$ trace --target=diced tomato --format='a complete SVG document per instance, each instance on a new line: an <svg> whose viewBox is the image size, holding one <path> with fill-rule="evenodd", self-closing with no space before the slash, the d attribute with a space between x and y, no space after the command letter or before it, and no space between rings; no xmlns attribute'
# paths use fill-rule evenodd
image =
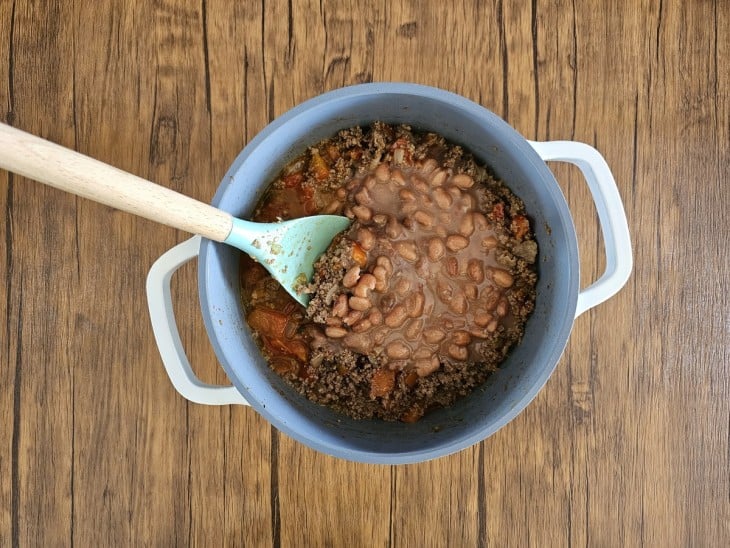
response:
<svg viewBox="0 0 730 548"><path fill-rule="evenodd" d="M371 382L371 389L370 393L371 397L382 397L390 393L393 389L395 385L395 371L391 370L386 367L382 367L374 372Z"/></svg>
<svg viewBox="0 0 730 548"><path fill-rule="evenodd" d="M310 171L318 181L322 181L326 180L329 176L329 167L325 161L319 153L314 150L311 155L309 166Z"/></svg>
<svg viewBox="0 0 730 548"><path fill-rule="evenodd" d="M361 267L364 267L367 263L367 253L357 242L353 242L352 255L353 260Z"/></svg>
<svg viewBox="0 0 730 548"><path fill-rule="evenodd" d="M495 220L503 220L504 218L504 204L501 202L497 202L493 207L492 212L492 216L493 216Z"/></svg>
<svg viewBox="0 0 730 548"><path fill-rule="evenodd" d="M405 378L405 384L410 388L412 388L417 382L419 378L418 374L415 370L411 370L407 375Z"/></svg>
<svg viewBox="0 0 730 548"><path fill-rule="evenodd" d="M529 220L525 216L521 215L515 215L512 220L511 225L511 230L517 240L522 240L529 230Z"/></svg>
<svg viewBox="0 0 730 548"><path fill-rule="evenodd" d="M287 315L279 311L261 307L256 307L248 315L248 324L262 335L278 337L283 336L286 325L289 319Z"/></svg>
<svg viewBox="0 0 730 548"><path fill-rule="evenodd" d="M423 415L425 411L420 404L416 403L400 417L400 421L407 423L414 423L418 421Z"/></svg>
<svg viewBox="0 0 730 548"><path fill-rule="evenodd" d="M287 327L289 322L292 321L289 315L285 313L267 308L261 307L256 307L248 315L248 322L251 327L257 331L264 341L269 349L275 354L282 354L292 356L303 362L307 361L308 351L306 344L301 340L297 338L290 338L286 336Z"/></svg>
<svg viewBox="0 0 730 548"><path fill-rule="evenodd" d="M282 182L286 188L294 188L300 185L304 180L304 174L300 171L295 172L282 176Z"/></svg>

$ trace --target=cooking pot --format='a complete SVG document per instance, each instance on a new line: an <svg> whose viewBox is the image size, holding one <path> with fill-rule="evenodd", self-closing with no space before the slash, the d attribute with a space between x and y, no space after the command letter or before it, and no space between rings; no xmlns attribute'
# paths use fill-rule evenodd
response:
<svg viewBox="0 0 730 548"><path fill-rule="evenodd" d="M542 388L553 371L565 347L575 318L617 293L626 282L633 266L627 220L616 184L603 157L589 145L573 142L530 142L499 117L468 99L440 89L405 83L375 83L342 88L311 99L273 121L244 148L225 175L213 199L213 205L242 218L250 215L265 186L275 177L282 167L316 142L334 135L338 130L379 120L436 132L471 151L481 161L489 165L524 202L539 245L539 277L535 311L527 323L524 338L481 388L447 408L434 410L414 424L376 420L354 420L311 402L297 393L266 365L246 324L239 291L239 251L224 244L195 237L168 251L154 264L148 276L147 292L154 333L166 368L174 387L189 401L214 405L235 404L250 405L281 431L316 450L348 460L384 464L413 463L452 454L490 436L520 413ZM217 356L233 386L206 385L196 377L186 357L177 330L170 299L170 278L177 268L198 256L199 297L207 333ZM568 161L580 167L595 202L606 248L606 272L585 290L579 290L579 251L573 221L562 192L547 165L546 160Z"/></svg>

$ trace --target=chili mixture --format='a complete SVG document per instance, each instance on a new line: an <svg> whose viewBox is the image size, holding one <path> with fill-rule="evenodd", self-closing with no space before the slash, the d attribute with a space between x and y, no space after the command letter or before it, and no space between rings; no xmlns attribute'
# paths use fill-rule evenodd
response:
<svg viewBox="0 0 730 548"><path fill-rule="evenodd" d="M307 309L296 303L262 267L247 256L242 257L242 294L247 320L267 361L292 387L311 400L357 419L376 418L414 422L430 409L451 404L483 383L521 338L535 302L537 245L522 201L465 150L436 134L377 122L366 128L353 127L317 144L287 166L265 192L252 217L255 221L269 222L322 213L347 215L353 221L349 229L339 235L315 265L314 281L302 290L312 294Z"/></svg>

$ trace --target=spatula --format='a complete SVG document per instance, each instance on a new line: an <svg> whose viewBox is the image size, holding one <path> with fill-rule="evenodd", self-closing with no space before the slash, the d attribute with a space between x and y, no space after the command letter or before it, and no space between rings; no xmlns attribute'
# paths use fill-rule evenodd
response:
<svg viewBox="0 0 730 548"><path fill-rule="evenodd" d="M154 221L236 247L260 262L297 301L306 307L309 296L297 291L312 278L314 261L328 247L335 235L347 228L351 221L345 217L329 215L314 216L274 223L256 223L239 219L224 211L101 162L79 153L4 124L0 124L0 168L10 171L48 185Z"/></svg>

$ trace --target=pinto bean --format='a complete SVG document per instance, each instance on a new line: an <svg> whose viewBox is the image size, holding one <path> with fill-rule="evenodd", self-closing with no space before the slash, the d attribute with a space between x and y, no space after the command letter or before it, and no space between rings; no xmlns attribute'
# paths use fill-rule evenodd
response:
<svg viewBox="0 0 730 548"><path fill-rule="evenodd" d="M373 270L373 276L375 277L376 281L374 289L377 291L382 292L386 290L388 286L389 275L386 269L382 266L378 265Z"/></svg>
<svg viewBox="0 0 730 548"><path fill-rule="evenodd" d="M358 281L360 277L360 266L354 266L347 271L343 277L342 282L343 286L348 289L354 287Z"/></svg>
<svg viewBox="0 0 730 548"><path fill-rule="evenodd" d="M396 239L402 234L403 230L402 226L394 216L390 216L386 224L385 228L385 232L387 236L391 239Z"/></svg>
<svg viewBox="0 0 730 548"><path fill-rule="evenodd" d="M428 241L427 248L427 255L429 260L433 262L437 262L444 256L445 252L445 246L443 242L440 238L432 238Z"/></svg>
<svg viewBox="0 0 730 548"><path fill-rule="evenodd" d="M375 244L375 237L372 231L366 228L359 228L357 232L356 238L357 240L365 251L372 249Z"/></svg>
<svg viewBox="0 0 730 548"><path fill-rule="evenodd" d="M371 220L373 212L370 208L363 205L357 205L352 207L352 211L355 216L359 221L363 222L367 222Z"/></svg>
<svg viewBox="0 0 730 548"><path fill-rule="evenodd" d="M494 269L493 274L493 278L495 283L499 286L503 288L508 288L512 286L514 282L514 278L508 271L501 269Z"/></svg>
<svg viewBox="0 0 730 548"><path fill-rule="evenodd" d="M384 214L377 214L373 216L373 223L377 226L382 227L386 224L388 220L388 216Z"/></svg>
<svg viewBox="0 0 730 548"><path fill-rule="evenodd" d="M392 170L390 177L390 181L397 186L401 187L406 185L406 180L403 174L398 168Z"/></svg>
<svg viewBox="0 0 730 548"><path fill-rule="evenodd" d="M488 250L491 250L496 248L498 244L498 240L493 236L488 236L483 239L481 243L482 247L483 247Z"/></svg>
<svg viewBox="0 0 730 548"><path fill-rule="evenodd" d="M395 287L394 289L397 294L402 296L406 294L411 288L411 284L409 280L402 278L395 283Z"/></svg>
<svg viewBox="0 0 730 548"><path fill-rule="evenodd" d="M451 301L449 304L449 308L453 313L458 314L464 314L468 309L468 302L465 295L459 291L455 291Z"/></svg>
<svg viewBox="0 0 730 548"><path fill-rule="evenodd" d="M475 229L473 216L468 214L462 217L460 221L458 230L461 235L465 237L469 237L473 234Z"/></svg>
<svg viewBox="0 0 730 548"><path fill-rule="evenodd" d="M474 322L477 326L482 327L486 327L493 319L492 315L487 312L483 310L479 310L474 313Z"/></svg>
<svg viewBox="0 0 730 548"><path fill-rule="evenodd" d="M420 336L423 329L424 323L424 319L413 319L408 322L405 328L404 333L405 338L409 340L416 340Z"/></svg>
<svg viewBox="0 0 730 548"><path fill-rule="evenodd" d="M461 361L466 361L468 358L468 350L466 347L457 345L456 344L452 344L448 346L447 352L450 356L456 360Z"/></svg>
<svg viewBox="0 0 730 548"><path fill-rule="evenodd" d="M387 163L380 163L376 168L374 172L375 177L378 181L383 182L390 180L391 174L390 169Z"/></svg>
<svg viewBox="0 0 730 548"><path fill-rule="evenodd" d="M365 311L372 307L372 303L369 299L361 297L354 296L349 298L348 304L353 310L360 311Z"/></svg>
<svg viewBox="0 0 730 548"><path fill-rule="evenodd" d="M351 310L343 319L343 323L349 326L353 325L357 322L363 317L363 311Z"/></svg>
<svg viewBox="0 0 730 548"><path fill-rule="evenodd" d="M338 200L333 200L323 208L322 213L325 214L333 214L338 212L342 206L342 202Z"/></svg>
<svg viewBox="0 0 730 548"><path fill-rule="evenodd" d="M472 215L474 225L476 230L481 231L486 230L489 225L487 218L483 214L479 212L472 212L471 217Z"/></svg>
<svg viewBox="0 0 730 548"><path fill-rule="evenodd" d="M370 322L372 326L380 326L383 322L383 316L380 310L375 308L370 311L368 318Z"/></svg>
<svg viewBox="0 0 730 548"><path fill-rule="evenodd" d="M446 282L442 280L438 280L436 284L436 293L440 301L447 305L450 303L453 297L453 290L451 286Z"/></svg>
<svg viewBox="0 0 730 548"><path fill-rule="evenodd" d="M333 315L343 318L347 314L349 310L347 302L347 297L344 293L338 296L338 297L332 310Z"/></svg>
<svg viewBox="0 0 730 548"><path fill-rule="evenodd" d="M421 165L420 171L425 175L429 174L438 167L438 163L434 158L429 158Z"/></svg>
<svg viewBox="0 0 730 548"><path fill-rule="evenodd" d="M502 298L497 305L495 310L496 314L500 317L502 317L506 316L506 315L509 310L509 305L508 301L504 298Z"/></svg>
<svg viewBox="0 0 730 548"><path fill-rule="evenodd" d="M452 235L447 236L445 244L447 248L451 251L456 252L466 248L469 244L469 239L461 235L452 234Z"/></svg>
<svg viewBox="0 0 730 548"><path fill-rule="evenodd" d="M363 274L353 291L354 295L358 297L364 298L368 298L371 291L375 288L377 280L373 274L367 273Z"/></svg>
<svg viewBox="0 0 730 548"><path fill-rule="evenodd" d="M405 202L411 202L416 200L416 196L414 192L412 190L405 188L404 188L399 191L399 198Z"/></svg>
<svg viewBox="0 0 730 548"><path fill-rule="evenodd" d="M501 296L501 292L491 288L487 293L483 293L481 299L484 305L484 307L488 312L492 312L496 307L499 301Z"/></svg>
<svg viewBox="0 0 730 548"><path fill-rule="evenodd" d="M410 241L400 241L395 244L395 248L398 254L406 260L410 262L414 262L418 259L419 255L418 250L414 242Z"/></svg>
<svg viewBox="0 0 730 548"><path fill-rule="evenodd" d="M386 255L382 255L376 258L376 265L381 266L386 269L388 275L391 275L393 271L393 267L392 262L389 257L385 256Z"/></svg>
<svg viewBox="0 0 730 548"><path fill-rule="evenodd" d="M433 190L433 198L438 207L445 210L449 209L453 203L453 199L451 195L441 187L438 187Z"/></svg>
<svg viewBox="0 0 730 548"><path fill-rule="evenodd" d="M333 338L342 338L349 334L347 330L341 327L325 327L325 333L328 337Z"/></svg>
<svg viewBox="0 0 730 548"><path fill-rule="evenodd" d="M448 257L444 262L444 267L446 272L449 277L456 278L459 273L459 267L458 260L454 257Z"/></svg>
<svg viewBox="0 0 730 548"><path fill-rule="evenodd" d="M424 227L429 228L433 225L433 217L429 214L422 210L417 210L413 215L414 220Z"/></svg>
<svg viewBox="0 0 730 548"><path fill-rule="evenodd" d="M372 322L366 318L361 320L355 324L351 328L354 333L361 333L367 331L372 328Z"/></svg>
<svg viewBox="0 0 730 548"><path fill-rule="evenodd" d="M396 305L384 318L384 323L387 327L394 328L401 327L408 317L407 309L402 305Z"/></svg>
<svg viewBox="0 0 730 548"><path fill-rule="evenodd" d="M438 187L442 186L448 177L448 172L443 169L437 169L431 173L429 178L429 182L431 186Z"/></svg>
<svg viewBox="0 0 730 548"><path fill-rule="evenodd" d="M364 354L368 352L372 349L374 341L373 340L369 333L351 333L344 337L344 344L353 350Z"/></svg>
<svg viewBox="0 0 730 548"><path fill-rule="evenodd" d="M484 281L485 275L482 261L479 259L469 259L467 266L467 274L471 280L478 284L480 284Z"/></svg>
<svg viewBox="0 0 730 548"><path fill-rule="evenodd" d="M431 344L435 344L440 342L444 339L446 335L444 331L438 328L428 328L423 331L423 338L427 343Z"/></svg>
<svg viewBox="0 0 730 548"><path fill-rule="evenodd" d="M466 189L470 188L474 185L474 181L472 177L465 173L455 174L457 175L452 176L451 181L453 184L462 189Z"/></svg>
<svg viewBox="0 0 730 548"><path fill-rule="evenodd" d="M411 351L409 347L404 343L400 341L395 341L388 344L385 349L386 354L389 358L394 359L407 359L411 356Z"/></svg>
<svg viewBox="0 0 730 548"><path fill-rule="evenodd" d="M363 187L354 195L355 200L358 204L366 206L373 206L373 200L368 191L367 188Z"/></svg>
<svg viewBox="0 0 730 548"><path fill-rule="evenodd" d="M425 297L422 291L419 290L409 295L405 300L404 304L407 310L408 316L415 318L423 314L425 302Z"/></svg>
<svg viewBox="0 0 730 548"><path fill-rule="evenodd" d="M476 300L478 296L479 291L477 285L473 284L468 284L464 286L464 292L467 298L471 300Z"/></svg>
<svg viewBox="0 0 730 548"><path fill-rule="evenodd" d="M411 178L413 187L414 189L423 195L426 195L429 191L429 187L427 183L419 176L414 174Z"/></svg>
<svg viewBox="0 0 730 548"><path fill-rule="evenodd" d="M467 331L463 330L458 330L452 333L451 339L453 343L462 346L467 346L471 341L471 335Z"/></svg>
<svg viewBox="0 0 730 548"><path fill-rule="evenodd" d="M416 372L419 377L424 377L429 375L437 370L440 366L440 362L437 356L433 355L433 356L429 358L425 358L415 361L414 364Z"/></svg>

